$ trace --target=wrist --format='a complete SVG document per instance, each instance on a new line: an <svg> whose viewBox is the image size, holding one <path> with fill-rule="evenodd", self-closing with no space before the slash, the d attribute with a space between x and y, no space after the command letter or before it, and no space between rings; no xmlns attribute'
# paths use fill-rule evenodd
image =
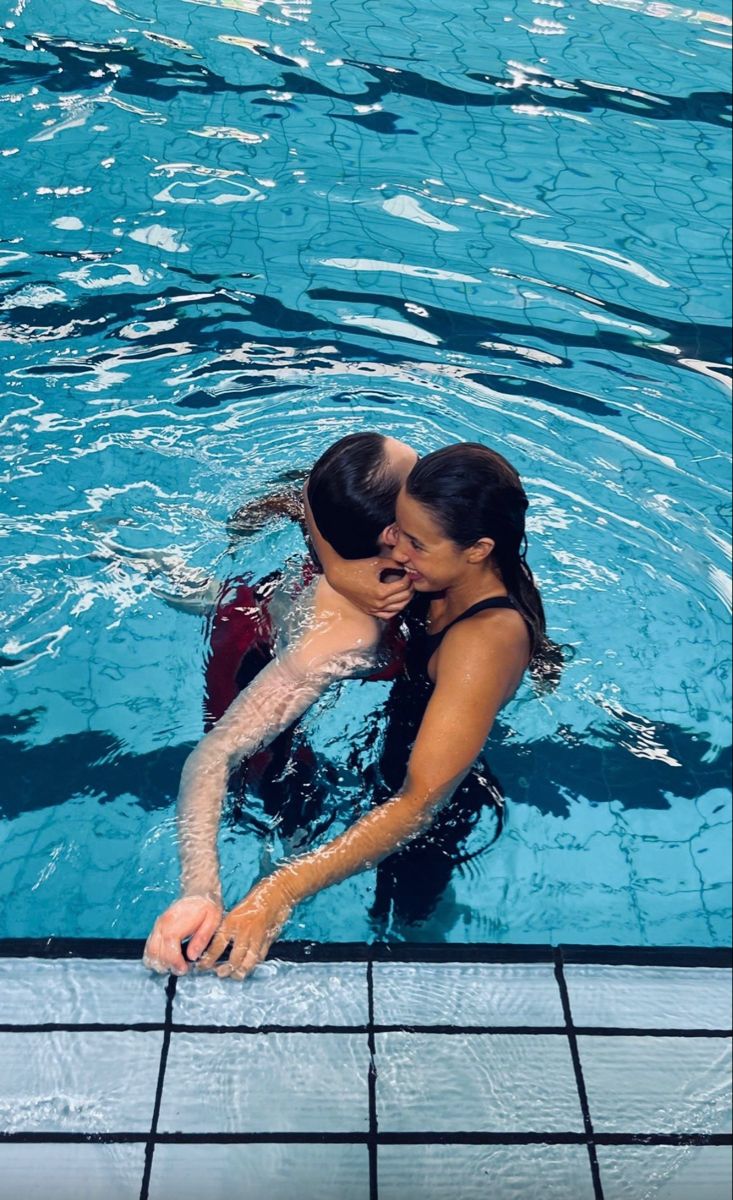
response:
<svg viewBox="0 0 733 1200"><path fill-rule="evenodd" d="M303 887L302 873L296 864L288 864L279 868L263 882L263 887L274 897L289 908L293 908L304 899L307 894Z"/></svg>
<svg viewBox="0 0 733 1200"><path fill-rule="evenodd" d="M210 887L192 882L181 889L181 899L193 899L204 900L213 904L219 907L223 907L223 900L221 890L217 887Z"/></svg>

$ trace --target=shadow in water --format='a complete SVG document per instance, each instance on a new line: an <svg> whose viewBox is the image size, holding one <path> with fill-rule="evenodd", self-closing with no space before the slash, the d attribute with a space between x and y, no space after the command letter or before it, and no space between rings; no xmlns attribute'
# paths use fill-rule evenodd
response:
<svg viewBox="0 0 733 1200"><path fill-rule="evenodd" d="M731 748L714 749L706 739L669 723L645 721L639 734L638 717L634 717L639 741L635 746L626 721L620 719L618 729L606 726L594 732L579 734L566 727L555 736L526 744L516 742L507 726L498 721L489 744L487 758L495 775L501 780L510 804L522 803L561 817L570 816L570 798L576 796L596 805L617 801L628 809L668 810L669 794L691 800L715 788L729 789L731 776ZM167 746L138 755L111 734L98 731L69 734L37 746L21 739L36 723L33 709L0 721L0 777L14 781L0 808L0 815L11 819L22 813L63 804L71 795L94 793L105 803L124 793L135 796L146 811L170 806L176 796L181 769L192 745ZM371 749L357 748L362 779L375 756L372 737L367 738Z"/></svg>
<svg viewBox="0 0 733 1200"><path fill-rule="evenodd" d="M724 91L698 91L686 96L639 91L577 78L558 81L548 74L514 82L506 75L467 71L465 87L450 86L413 69L350 59L346 65L364 73L363 87L347 93L328 86L298 68L297 61L260 43L251 43L251 50L262 62L263 79L239 84L177 49L165 63L153 61L132 44L84 44L36 33L30 50L45 57L40 61L33 61L25 44L9 36L4 39L8 49L24 56L14 61L0 59L0 84L8 87L30 82L51 93L97 91L112 84L116 93L169 103L181 94L261 94L253 102L274 104L284 92L292 108L294 98L316 96L349 105L380 105L383 110L389 97L406 96L446 107L473 108L505 108L520 105L550 107L560 113L577 114L611 111L652 122L682 121L728 128L730 124L730 96ZM393 128L391 114L381 113L382 120L363 123L379 132L415 132ZM274 74L264 63L284 69Z"/></svg>

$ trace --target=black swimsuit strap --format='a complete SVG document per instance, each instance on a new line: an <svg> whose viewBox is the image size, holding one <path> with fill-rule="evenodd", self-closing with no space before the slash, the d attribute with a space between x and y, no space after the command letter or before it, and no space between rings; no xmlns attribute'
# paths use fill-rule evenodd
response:
<svg viewBox="0 0 733 1200"><path fill-rule="evenodd" d="M471 606L438 632L426 635L430 642L438 643L453 626L472 617L482 611L490 609L516 609L516 605L510 596L495 596L480 601Z"/></svg>

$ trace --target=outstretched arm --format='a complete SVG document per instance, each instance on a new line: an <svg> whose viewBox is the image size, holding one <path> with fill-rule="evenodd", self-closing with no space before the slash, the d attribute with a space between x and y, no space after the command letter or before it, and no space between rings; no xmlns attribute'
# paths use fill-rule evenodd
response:
<svg viewBox="0 0 733 1200"><path fill-rule="evenodd" d="M231 770L243 759L269 743L302 715L333 681L353 675L371 663L372 652L378 641L378 623L355 611L322 580L317 583L314 619L310 630L280 658L267 665L247 689L238 696L215 727L202 740L187 758L181 778L178 813L182 896L157 920L146 947L144 962L153 969L185 973L188 967L180 944L189 937L188 960L195 960L209 941L221 919L222 903L217 842L220 815Z"/></svg>
<svg viewBox="0 0 733 1200"><path fill-rule="evenodd" d="M218 967L217 974L243 978L265 955L295 905L318 891L373 866L429 827L438 809L444 804L464 777L483 746L500 705L514 692L526 663L526 639L515 625L507 630L507 623L492 613L493 631L487 622L480 640L467 627L455 626L441 648L436 686L425 714L407 768L406 780L400 793L356 822L348 831L314 852L291 861L255 886L245 899L225 918L199 966L211 967L231 943L229 962Z"/></svg>

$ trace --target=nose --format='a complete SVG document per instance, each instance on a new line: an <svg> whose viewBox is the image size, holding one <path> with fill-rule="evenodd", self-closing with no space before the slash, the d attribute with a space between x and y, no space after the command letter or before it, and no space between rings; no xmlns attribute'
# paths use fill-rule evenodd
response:
<svg viewBox="0 0 733 1200"><path fill-rule="evenodd" d="M409 554L405 551L403 539L399 530L397 530L391 553L391 557L397 562L403 565L409 560Z"/></svg>

